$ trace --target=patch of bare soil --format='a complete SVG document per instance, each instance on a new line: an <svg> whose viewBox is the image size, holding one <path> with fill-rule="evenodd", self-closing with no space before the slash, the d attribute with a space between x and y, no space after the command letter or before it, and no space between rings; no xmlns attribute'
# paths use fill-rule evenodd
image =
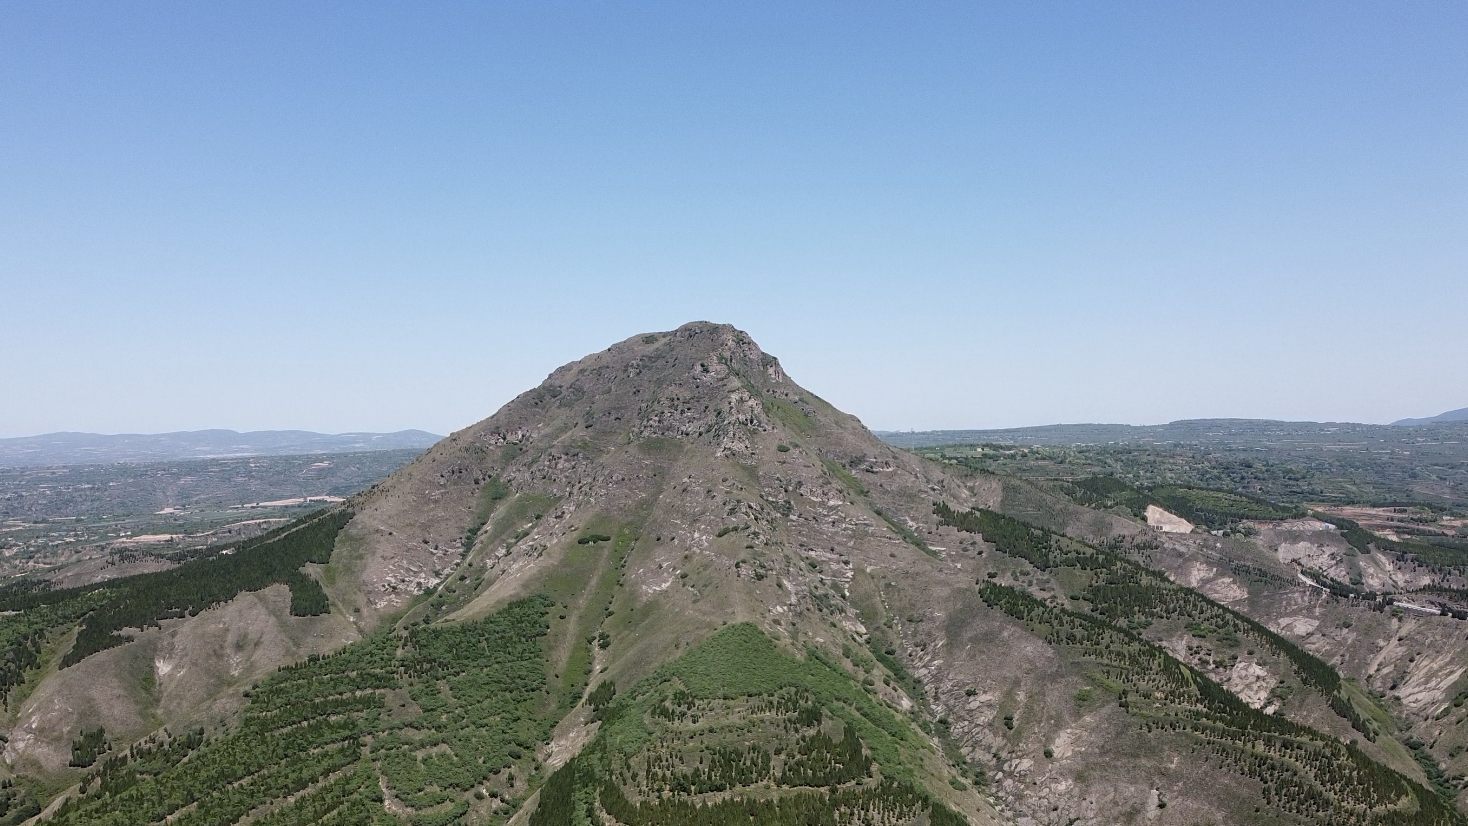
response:
<svg viewBox="0 0 1468 826"><path fill-rule="evenodd" d="M1195 527L1190 522L1155 505L1148 505L1145 513L1147 522L1150 527L1156 528L1166 533L1191 533Z"/></svg>

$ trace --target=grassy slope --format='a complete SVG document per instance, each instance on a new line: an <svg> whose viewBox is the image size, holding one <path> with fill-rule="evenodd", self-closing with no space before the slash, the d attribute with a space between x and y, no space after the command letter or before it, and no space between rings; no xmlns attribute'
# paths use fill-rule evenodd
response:
<svg viewBox="0 0 1468 826"><path fill-rule="evenodd" d="M933 745L907 720L889 709L844 668L809 648L800 656L779 647L752 623L728 626L638 683L605 710L607 722L581 756L551 777L541 794L540 809L530 822L536 826L588 823L582 803L614 812L620 820L642 823L695 822L700 812L693 806L730 807L742 799L758 809L761 823L795 815L770 803L781 799L794 809L798 800L816 799L825 812L844 804L858 809L885 794L911 794L917 812L931 809L931 822L958 823L954 808L986 821L991 813L986 803L933 759ZM790 781L788 772L798 773L800 750L822 735L835 740L850 733L875 764L869 771L845 765L846 773L820 780ZM694 786L668 794L662 783L677 789L687 782ZM721 759L741 761L717 771ZM768 767L762 774L760 754Z"/></svg>

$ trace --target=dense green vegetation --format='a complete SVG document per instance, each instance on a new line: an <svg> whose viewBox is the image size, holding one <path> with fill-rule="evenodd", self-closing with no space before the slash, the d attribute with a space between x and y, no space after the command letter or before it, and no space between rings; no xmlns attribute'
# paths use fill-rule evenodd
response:
<svg viewBox="0 0 1468 826"><path fill-rule="evenodd" d="M34 791L24 787L11 785L11 781L7 780L0 784L0 826L16 826L28 820L41 812L43 807Z"/></svg>
<svg viewBox="0 0 1468 826"><path fill-rule="evenodd" d="M57 824L139 824L166 821L177 826L225 826L257 812L257 823L279 826L302 824L400 824L384 808L384 791L413 812L413 824L455 823L475 801L506 811L526 794L538 766L534 754L549 735L559 701L550 693L541 643L552 602L532 596L476 622L415 627L403 634L375 636L334 654L284 668L254 688L237 728L207 741L200 731L180 738L154 738L107 759L82 781L83 797L68 801L51 821Z"/></svg>
<svg viewBox="0 0 1468 826"><path fill-rule="evenodd" d="M1146 507L1154 505L1212 530L1227 529L1244 520L1274 520L1304 517L1307 511L1297 506L1279 505L1260 498L1216 489L1175 485L1160 485L1148 488L1135 487L1112 476L1090 476L1062 483L1061 489L1080 504L1104 510L1123 509L1136 518L1145 518Z"/></svg>
<svg viewBox="0 0 1468 826"><path fill-rule="evenodd" d="M1087 476L1074 480L1063 488L1072 499L1085 506L1103 510L1123 509L1138 518L1144 518L1147 505L1157 503L1137 488L1111 475Z"/></svg>
<svg viewBox="0 0 1468 826"><path fill-rule="evenodd" d="M0 702L8 702L16 690L25 684L29 676L40 666L50 650L90 611L106 602L109 594L99 590L78 593L57 603L33 605L17 613L0 619ZM38 592L28 589L7 592L0 596L0 604L4 604L7 598L18 598Z"/></svg>
<svg viewBox="0 0 1468 826"><path fill-rule="evenodd" d="M95 729L85 730L72 744L72 755L69 765L73 767L89 767L93 765L101 754L107 751L108 744L104 728L100 726Z"/></svg>
<svg viewBox="0 0 1468 826"><path fill-rule="evenodd" d="M1212 529L1223 529L1243 520L1277 520L1303 517L1307 512L1301 507L1278 505L1260 498L1208 488L1163 485L1150 488L1146 491L1161 507L1195 523L1204 525Z"/></svg>
<svg viewBox="0 0 1468 826"><path fill-rule="evenodd" d="M756 627L746 624L727 627L610 703L600 735L579 756L548 777L530 826L592 826L608 816L624 826L700 826L704 824L818 824L822 826L863 822L904 823L923 816L934 826L958 826L966 820L926 793L912 776L911 750L920 747L912 727L870 697L849 675L811 649L802 660L782 652Z"/></svg>
<svg viewBox="0 0 1468 826"><path fill-rule="evenodd" d="M609 706L616 694L615 683L609 679L598 684L587 696L586 703L592 708L598 719L604 707Z"/></svg>

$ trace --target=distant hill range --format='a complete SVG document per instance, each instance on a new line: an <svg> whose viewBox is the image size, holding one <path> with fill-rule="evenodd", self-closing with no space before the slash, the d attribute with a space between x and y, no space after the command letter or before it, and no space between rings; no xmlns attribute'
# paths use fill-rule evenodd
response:
<svg viewBox="0 0 1468 826"><path fill-rule="evenodd" d="M0 467L16 467L128 462L145 462L257 455L288 455L410 449L426 449L440 440L440 436L419 430L407 430L390 433L358 433L326 434L296 430L242 432L214 429L156 434L103 434L60 432L27 437L0 439Z"/></svg>
<svg viewBox="0 0 1468 826"><path fill-rule="evenodd" d="M1411 418L1399 420L1391 423L1395 426L1416 426L1436 424L1446 422L1453 422L1468 421L1468 408L1455 409L1430 418Z"/></svg>
<svg viewBox="0 0 1468 826"><path fill-rule="evenodd" d="M1442 438L1442 428L1468 429L1468 408L1427 420L1405 420L1389 425L1329 422L1293 422L1251 419L1208 419L1186 420L1157 425L1091 424L1064 424L1004 429L879 432L875 435L892 445L907 448L986 443L1053 446L1115 444L1172 444L1205 445L1220 448L1279 448L1293 450L1310 447L1346 447L1385 442L1392 443ZM1430 423L1436 424L1430 434L1397 426Z"/></svg>

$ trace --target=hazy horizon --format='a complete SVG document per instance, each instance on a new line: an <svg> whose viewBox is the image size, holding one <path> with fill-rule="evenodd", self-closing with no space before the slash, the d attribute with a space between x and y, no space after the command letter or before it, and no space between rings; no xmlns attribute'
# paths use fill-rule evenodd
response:
<svg viewBox="0 0 1468 826"><path fill-rule="evenodd" d="M707 318L744 328L804 386L878 430L993 429L1065 422L1148 423L1219 417L1384 423L1468 405L1468 51L1468 6L1226 3L1193 5L1130 2L1091 8L1056 2L1018 7L742 4L738 7L433 5L48 5L11 7L1 36L0 265L6 338L0 361L0 436L225 429L448 433L484 418L559 366L633 335Z"/></svg>
<svg viewBox="0 0 1468 826"><path fill-rule="evenodd" d="M439 431L423 428L401 428L395 431L372 431L357 429L328 432L295 427L242 430L238 428L219 428L209 427L193 428L181 431L141 431L113 432L87 431L48 431L39 433L0 435L0 439L28 438L66 433L102 436L146 436L185 432L197 432L213 430L231 431L243 434L255 432L296 431L326 435L373 434L419 431L442 438L453 432L488 418L492 413L471 422L467 422L449 430ZM943 427L939 428L883 427L868 426L873 432L894 433L921 432L1014 430L1047 427L1059 427L1089 425L1114 425L1140 427L1160 426L1188 420L1173 420L1152 422L1042 422L994 427ZM1305 423L1389 425L1393 422L1357 422L1341 419L1319 419L1315 420L1273 420ZM1226 417L1215 416L1202 416L1195 420L1222 420L1255 421L1271 420L1261 417L1239 416ZM1409 418L1431 418L1455 410L1451 410L1422 416L1400 417L1394 421Z"/></svg>

